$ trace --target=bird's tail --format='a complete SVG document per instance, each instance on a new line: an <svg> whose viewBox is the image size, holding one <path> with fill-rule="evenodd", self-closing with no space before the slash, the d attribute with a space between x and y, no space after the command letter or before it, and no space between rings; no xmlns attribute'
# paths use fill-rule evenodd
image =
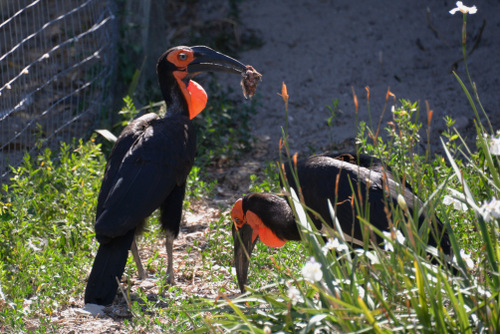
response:
<svg viewBox="0 0 500 334"><path fill-rule="evenodd" d="M116 278L121 279L126 263L129 251L135 234L135 230L131 230L125 235L111 239L107 242L101 243L96 256L94 262L88 281L85 293L85 304L90 303L102 305L107 305L112 303L116 294L118 284Z"/></svg>

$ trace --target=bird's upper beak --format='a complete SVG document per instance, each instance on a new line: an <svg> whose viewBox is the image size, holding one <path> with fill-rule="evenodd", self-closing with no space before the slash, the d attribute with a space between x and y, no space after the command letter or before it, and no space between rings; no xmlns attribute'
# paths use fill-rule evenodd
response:
<svg viewBox="0 0 500 334"><path fill-rule="evenodd" d="M232 228L232 232L234 243L234 264L237 276L238 284L242 293L245 291L245 286L247 281L250 258L253 249L257 241L257 238L253 236L254 232L251 226L246 223L245 215L243 209L243 201L240 197L235 203L231 211L231 218L233 221Z"/></svg>
<svg viewBox="0 0 500 334"><path fill-rule="evenodd" d="M237 60L204 46L195 46L190 48L194 51L194 59L187 67L188 73L193 74L200 72L226 72L235 74L239 74L243 73L247 70L246 66Z"/></svg>
<svg viewBox="0 0 500 334"><path fill-rule="evenodd" d="M257 238L252 241L253 229L249 225L245 224L236 230L236 224L232 224L232 232L234 243L234 264L236 271L237 278L239 287L242 293L245 292L245 286L247 282L248 275L248 271L250 259L251 254L257 241Z"/></svg>
<svg viewBox="0 0 500 334"><path fill-rule="evenodd" d="M259 216L250 210L244 212L243 207L243 200L240 198L234 205L231 211L231 216L233 223L232 227L234 244L234 259L238 282L241 291L244 292L247 279L250 256L259 237L265 245L272 247L282 247L287 241L280 238L268 227L264 224Z"/></svg>

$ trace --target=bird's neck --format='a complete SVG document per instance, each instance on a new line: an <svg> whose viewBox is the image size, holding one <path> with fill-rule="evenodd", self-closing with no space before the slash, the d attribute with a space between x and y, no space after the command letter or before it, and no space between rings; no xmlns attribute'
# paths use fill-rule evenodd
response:
<svg viewBox="0 0 500 334"><path fill-rule="evenodd" d="M167 113L171 115L172 113L184 115L189 117L189 110L187 102L179 85L174 77L170 76L169 78L160 77L159 83L161 91L167 107Z"/></svg>

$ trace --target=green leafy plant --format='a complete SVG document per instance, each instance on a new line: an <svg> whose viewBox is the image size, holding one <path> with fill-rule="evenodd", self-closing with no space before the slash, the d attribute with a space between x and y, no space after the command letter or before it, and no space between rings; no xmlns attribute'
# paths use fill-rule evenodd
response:
<svg viewBox="0 0 500 334"><path fill-rule="evenodd" d="M9 322L12 329L26 330L22 316L34 316L40 312L41 319L48 319L56 309L68 303L68 296L78 295L82 293L81 277L85 276L92 251L93 222L95 202L99 188L104 162L99 146L92 140L85 143L81 140L72 147L62 142L60 151L56 156L48 148L36 158L24 157L24 163L12 171L14 175L10 184L4 184L0 196L0 201L4 203L0 218L1 227L0 250L0 281L11 304L0 308L0 320ZM21 309L27 309L26 313L18 313ZM26 304L33 306L25 308Z"/></svg>
<svg viewBox="0 0 500 334"><path fill-rule="evenodd" d="M332 100L332 104L326 106L329 111L330 115L327 119L327 124L329 128L333 128L335 120L343 113L341 109L340 111L339 104L339 100L340 99L336 98ZM333 143L333 139L331 133L330 134L330 141L332 145Z"/></svg>

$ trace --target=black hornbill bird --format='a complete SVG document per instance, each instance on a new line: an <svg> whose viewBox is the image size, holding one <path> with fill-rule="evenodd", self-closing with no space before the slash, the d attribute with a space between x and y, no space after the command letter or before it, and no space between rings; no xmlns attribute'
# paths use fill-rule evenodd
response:
<svg viewBox="0 0 500 334"><path fill-rule="evenodd" d="M118 287L116 278L120 279L123 274L129 250L134 239L134 235L141 230L146 220L158 207L161 211L161 224L167 235L166 244L168 259L168 271L170 283L173 282L172 244L179 232L187 177L193 165L196 146L196 132L191 120L204 109L207 101L207 95L203 88L190 78L201 72L227 72L241 75L247 70L246 66L234 59L204 46L179 46L168 50L158 59L157 72L160 89L167 106L167 112L164 118L160 118L156 113L149 113L134 120L122 131L113 148L106 167L98 200L95 227L96 237L100 244L88 281L85 293L85 303L105 305L112 303Z"/></svg>
<svg viewBox="0 0 500 334"><path fill-rule="evenodd" d="M402 186L394 180L390 167L386 169L379 159L367 155L346 153L344 154L328 154L312 156L296 163L297 177L305 205L323 218L326 223L333 226L328 206L328 198L335 207L335 213L345 237L354 247L363 247L363 233L354 201L355 198L363 209L368 204L369 222L381 231L389 230L391 205L397 206L397 197L400 193L406 201L410 214L422 207L423 203L413 192L408 184ZM249 259L258 237L265 244L272 247L282 247L287 240L300 240L301 238L294 215L287 200L274 194L262 193L253 193L237 200L231 212L233 223L232 230L234 242L234 258L238 282L241 291L244 292L248 273ZM432 214L432 225L428 241L430 245L440 247L445 254L450 255L452 251L450 240L442 222ZM284 174L291 187L299 194L295 180L288 164L283 164ZM322 229L322 221L318 216L310 215L318 231ZM375 237L376 245L384 241L378 235L372 234L371 238ZM419 226L426 217L423 213L419 218Z"/></svg>

